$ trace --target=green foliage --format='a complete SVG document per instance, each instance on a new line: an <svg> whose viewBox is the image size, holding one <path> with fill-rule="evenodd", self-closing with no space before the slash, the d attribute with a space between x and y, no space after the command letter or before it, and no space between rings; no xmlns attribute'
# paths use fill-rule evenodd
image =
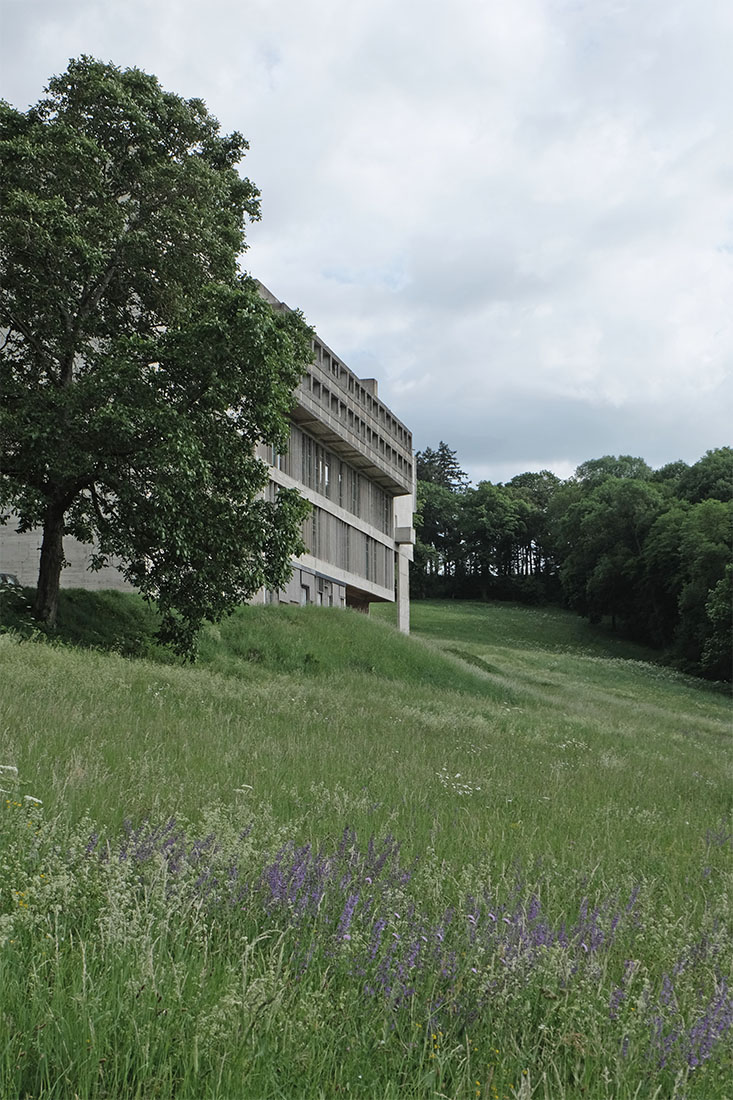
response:
<svg viewBox="0 0 733 1100"><path fill-rule="evenodd" d="M562 483L549 471L520 475L505 486L482 482L476 487L465 484L466 477L460 469L454 452L442 442L436 452L429 448L417 455L417 499L416 528L417 538L412 577L412 594L417 598L440 596L523 599L531 603L546 600L555 587L550 534L547 521L548 504Z"/></svg>
<svg viewBox="0 0 733 1100"><path fill-rule="evenodd" d="M293 389L310 357L310 332L296 312L277 312L260 298L255 281L237 274L237 258L244 245L244 220L259 217L258 190L235 170L247 146L240 134L223 135L200 99L187 101L164 91L154 77L81 57L49 83L47 97L25 114L0 104L0 324L6 328L0 413L0 505L14 509L22 531L41 524L44 532L35 615L54 625L65 533L96 544L96 566L119 556L126 577L161 608L163 637L189 653L203 618L217 619L264 584L277 588L287 576L291 554L299 551L304 505L293 493L283 492L274 504L259 499L267 471L252 453L259 441L282 442Z"/></svg>
<svg viewBox="0 0 733 1100"><path fill-rule="evenodd" d="M631 638L659 647L668 660L684 670L714 678L730 676L730 619L722 611L723 575L733 550L729 503L733 486L733 449L718 447L692 466L676 461L654 472L641 458L609 455L580 464L573 477L564 483L548 471L520 474L505 485L484 482L455 491L445 485L418 481L417 541L412 586L414 596L521 600L526 603L561 602L599 625L604 619Z"/></svg>
<svg viewBox="0 0 733 1100"><path fill-rule="evenodd" d="M730 503L710 498L692 504L667 492L668 481L608 477L596 483L572 482L562 489L553 502L551 522L558 538L555 546L564 593L569 605L597 622L606 615L631 635L665 649L670 660L687 670L713 677L728 665L720 660L702 659L709 639L716 632L716 653L723 644L720 632L725 629L719 617L714 628L706 610L707 600L722 578L733 549ZM680 488L686 475L684 471L675 480Z"/></svg>
<svg viewBox="0 0 733 1100"><path fill-rule="evenodd" d="M705 607L710 626L704 645L702 655L702 665L708 675L714 679L730 681L733 677L733 647L731 647L731 623L733 604L733 564L727 563L724 575L709 592Z"/></svg>
<svg viewBox="0 0 733 1100"><path fill-rule="evenodd" d="M515 495L511 489L493 485L489 482L482 482L474 489L469 491L461 509L466 542L466 549L472 572L477 578L483 597L487 598L492 578L506 576L514 573L515 559L515 548L525 544L531 509L529 502L520 494Z"/></svg>
<svg viewBox="0 0 733 1100"><path fill-rule="evenodd" d="M428 481L418 480L416 494L416 536L415 559L412 571L412 590L415 597L425 596L434 591L437 578L443 579L454 574L464 556L462 546L462 531L460 523L460 501L457 494L445 486Z"/></svg>
<svg viewBox="0 0 733 1100"><path fill-rule="evenodd" d="M687 514L681 531L680 546L681 567L679 575L679 621L675 635L676 650L682 660L687 661L692 669L698 665L707 642L711 624L707 612L707 601L716 590L730 564L733 551L733 502L725 503L719 500L709 499L694 505Z"/></svg>
<svg viewBox="0 0 733 1100"><path fill-rule="evenodd" d="M687 464L681 460L676 460L665 465L653 471L649 480L661 487L667 493L671 496L677 496L680 480L685 473L689 468Z"/></svg>
<svg viewBox="0 0 733 1100"><path fill-rule="evenodd" d="M678 490L679 496L694 503L709 499L717 499L725 502L733 499L733 447L722 447L708 451L698 462L681 473Z"/></svg>
<svg viewBox="0 0 733 1100"><path fill-rule="evenodd" d="M415 453L417 480L427 482L455 492L464 488L468 478L466 474L461 468L455 451L449 448L445 442L441 440L436 451L429 447Z"/></svg>
<svg viewBox="0 0 733 1100"><path fill-rule="evenodd" d="M662 508L662 499L657 489L646 481L608 476L577 492L571 487L566 496L559 495L556 516L557 537L563 548L561 573L564 589L570 605L597 622L607 615L614 621L618 618L632 626L640 619L639 606L643 584L643 564L642 553L647 534Z"/></svg>
<svg viewBox="0 0 733 1100"><path fill-rule="evenodd" d="M625 455L616 456L609 455L596 459L588 460L576 468L574 479L588 486L596 486L609 478L644 480L649 480L652 474L652 470L642 458Z"/></svg>

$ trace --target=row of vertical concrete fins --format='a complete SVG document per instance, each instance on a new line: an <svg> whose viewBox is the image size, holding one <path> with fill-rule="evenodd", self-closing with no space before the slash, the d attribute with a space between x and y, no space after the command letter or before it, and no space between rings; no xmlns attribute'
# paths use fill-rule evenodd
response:
<svg viewBox="0 0 733 1100"><path fill-rule="evenodd" d="M371 479L395 495L412 493L413 471L411 434L376 397L376 381L369 379L370 390L327 351L330 363L338 362L338 378L333 367L328 371L317 362L313 363L296 392L296 404L292 414L294 420ZM324 345L316 344L323 351Z"/></svg>
<svg viewBox="0 0 733 1100"><path fill-rule="evenodd" d="M313 506L303 532L307 553L296 563L291 583L282 592L260 594L265 601L337 603L365 609L375 600L397 600L399 629L409 630L408 562L412 559L415 479L411 432L379 398L376 379L359 379L319 337L314 338L312 362L295 392L288 452L279 454L271 448L261 448L259 454L270 466L270 492L273 497L279 486L298 488ZM261 285L261 294L277 308L288 309Z"/></svg>
<svg viewBox="0 0 733 1100"><path fill-rule="evenodd" d="M336 450L308 434L292 423L287 450L283 454L270 447L260 447L259 454L269 464L298 483L301 487L313 490L345 511L377 528L386 535L391 536L394 527L392 505L393 495L358 469L340 457Z"/></svg>
<svg viewBox="0 0 733 1100"><path fill-rule="evenodd" d="M411 432L378 397L378 382L375 378L361 379L316 335L313 342L313 360L296 391L292 419L376 483L388 489L393 496L414 494L413 452ZM263 284L259 283L260 294L276 308L287 310L288 306L279 301Z"/></svg>
<svg viewBox="0 0 733 1100"><path fill-rule="evenodd" d="M372 582L376 588L392 589L394 584L394 547L356 529L318 506L313 506L309 519L305 522L304 539L310 555L322 562L326 568L333 566L337 570L349 573L363 582Z"/></svg>

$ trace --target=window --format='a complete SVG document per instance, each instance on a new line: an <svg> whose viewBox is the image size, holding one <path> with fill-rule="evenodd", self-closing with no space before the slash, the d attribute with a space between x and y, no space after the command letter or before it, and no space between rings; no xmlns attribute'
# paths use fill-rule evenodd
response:
<svg viewBox="0 0 733 1100"><path fill-rule="evenodd" d="M287 453L279 451L276 446L271 446L270 463L273 467L286 473L289 472L289 465L287 459Z"/></svg>
<svg viewBox="0 0 733 1100"><path fill-rule="evenodd" d="M359 476L355 471L351 470L351 483L350 506L349 510L356 516L360 516L360 480Z"/></svg>
<svg viewBox="0 0 733 1100"><path fill-rule="evenodd" d="M317 444L313 444L314 458L314 482L309 486L326 497L330 496L330 455L324 448Z"/></svg>
<svg viewBox="0 0 733 1100"><path fill-rule="evenodd" d="M313 556L320 557L321 527L321 510L314 507L311 514L311 536L310 540L311 544L310 549Z"/></svg>
<svg viewBox="0 0 733 1100"><path fill-rule="evenodd" d="M304 435L302 440L301 463L301 479L302 483L309 487L313 488L313 456L314 444L310 437Z"/></svg>

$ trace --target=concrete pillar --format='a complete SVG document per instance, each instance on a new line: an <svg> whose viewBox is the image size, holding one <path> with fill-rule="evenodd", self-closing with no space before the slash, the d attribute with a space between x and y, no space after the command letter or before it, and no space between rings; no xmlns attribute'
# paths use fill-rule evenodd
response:
<svg viewBox="0 0 733 1100"><path fill-rule="evenodd" d="M409 561L407 556L400 547L397 553L397 589L396 593L398 618L398 627L401 632L409 635L410 629L409 577Z"/></svg>

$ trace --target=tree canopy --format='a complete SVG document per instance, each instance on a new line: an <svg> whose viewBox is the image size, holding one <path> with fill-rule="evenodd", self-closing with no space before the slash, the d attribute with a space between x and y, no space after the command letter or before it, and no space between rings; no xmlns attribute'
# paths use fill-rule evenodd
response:
<svg viewBox="0 0 733 1100"><path fill-rule="evenodd" d="M418 596L560 602L597 623L604 621L633 638L663 649L670 660L684 669L718 679L731 679L730 567L733 529L733 449L726 447L710 450L694 465L673 461L655 472L641 457L608 455L582 463L565 483L548 471L519 474L505 485L482 481L475 487L444 476L438 461L439 450L460 471L456 453L442 443L437 452L427 448L418 467L418 505L413 591Z"/></svg>
<svg viewBox="0 0 733 1100"><path fill-rule="evenodd" d="M445 442L441 441L436 450L429 447L415 453L417 480L433 484L452 491L460 490L468 481L467 475L461 468L457 458L456 451L452 450Z"/></svg>
<svg viewBox="0 0 733 1100"><path fill-rule="evenodd" d="M203 617L217 618L265 584L276 588L287 579L291 554L301 551L300 527L306 506L296 494L282 491L275 502L262 499L267 467L253 455L258 441L284 443L292 392L311 356L311 333L298 312L276 310L261 298L255 281L237 271L248 219L259 218L259 191L236 170L248 144L239 133L224 135L201 99L186 100L163 90L154 76L81 57L49 82L45 97L25 114L0 101L0 327L3 331L0 419L0 505L16 514L20 530L44 528L35 615L48 624L54 623L65 533L95 544L95 566L119 556L124 575L162 609L164 637L188 651Z"/></svg>

